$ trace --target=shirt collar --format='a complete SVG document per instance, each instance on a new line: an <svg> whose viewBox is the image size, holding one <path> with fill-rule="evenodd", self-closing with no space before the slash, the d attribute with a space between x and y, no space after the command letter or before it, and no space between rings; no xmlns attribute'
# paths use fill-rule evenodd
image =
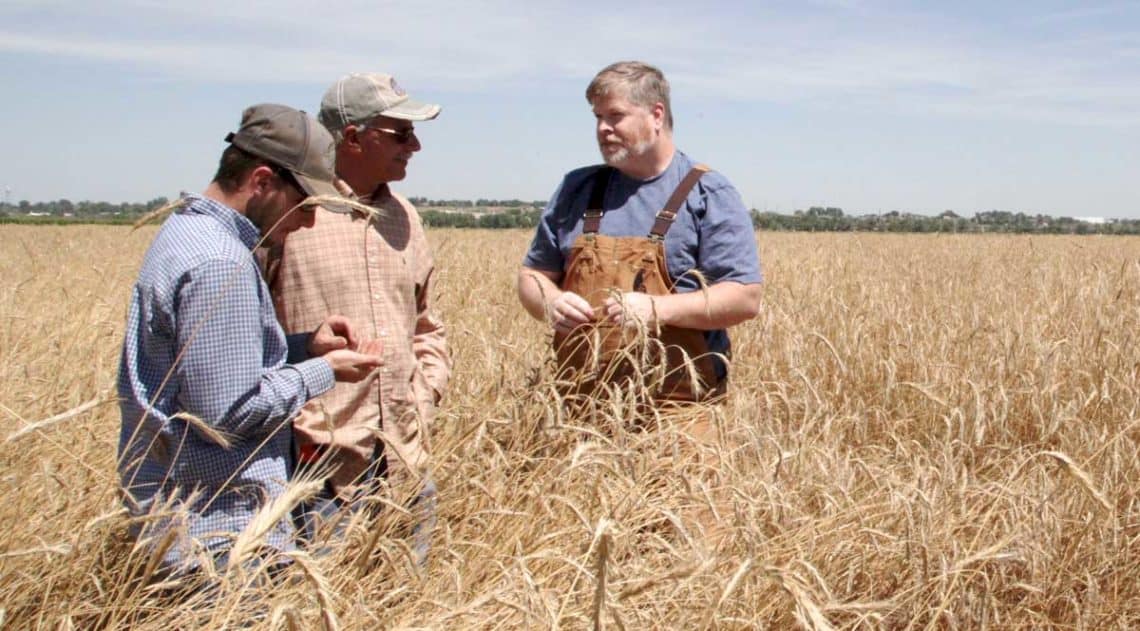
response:
<svg viewBox="0 0 1140 631"><path fill-rule="evenodd" d="M358 195L343 179L337 178L334 184L340 194L349 199L371 206L377 206L392 197L388 182L381 182L374 191L366 195Z"/></svg>
<svg viewBox="0 0 1140 631"><path fill-rule="evenodd" d="M367 196L367 203L370 205L377 205L382 202L391 197L389 185L387 182L381 182L373 192Z"/></svg>
<svg viewBox="0 0 1140 631"><path fill-rule="evenodd" d="M177 212L189 215L201 215L208 216L218 221L224 229L238 239L251 250L257 245L261 238L260 230L246 217L232 208L222 203L195 193L182 193L183 205Z"/></svg>

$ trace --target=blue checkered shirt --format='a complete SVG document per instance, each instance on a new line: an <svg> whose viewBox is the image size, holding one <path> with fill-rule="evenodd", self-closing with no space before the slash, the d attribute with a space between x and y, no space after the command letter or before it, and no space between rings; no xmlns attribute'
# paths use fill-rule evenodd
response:
<svg viewBox="0 0 1140 631"><path fill-rule="evenodd" d="M196 565L199 551L223 560L235 533L242 531L261 507L281 494L292 469L290 421L308 399L330 390L335 380L331 367L322 358L286 365L287 343L251 250L259 239L259 230L242 215L221 203L196 195L186 195L186 204L167 219L145 256L131 298L118 380L122 422L119 449L119 471L126 505L133 515L141 515L171 499L177 508L164 518L143 520L135 534L158 537L173 527L180 535L162 560L168 568ZM293 526L283 518L266 537L266 544L281 551L293 548ZM228 449L178 415L189 414L228 437Z"/></svg>

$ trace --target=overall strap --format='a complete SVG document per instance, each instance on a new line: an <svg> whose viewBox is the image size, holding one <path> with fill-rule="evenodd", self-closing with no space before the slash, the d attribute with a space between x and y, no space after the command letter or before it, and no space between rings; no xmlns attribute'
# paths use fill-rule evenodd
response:
<svg viewBox="0 0 1140 631"><path fill-rule="evenodd" d="M663 209L657 214L655 222L648 236L651 240L662 241L672 224L681 205L697 182L705 173L711 170L707 165L697 164L689 171L674 191Z"/></svg>
<svg viewBox="0 0 1140 631"><path fill-rule="evenodd" d="M595 175L592 189L583 221L583 234L590 235L599 233L601 219L604 212L603 207L604 195L613 171L612 167L603 166Z"/></svg>

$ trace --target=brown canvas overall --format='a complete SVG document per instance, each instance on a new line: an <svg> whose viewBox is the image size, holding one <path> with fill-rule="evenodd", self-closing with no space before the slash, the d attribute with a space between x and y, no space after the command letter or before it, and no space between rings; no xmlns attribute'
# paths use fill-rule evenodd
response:
<svg viewBox="0 0 1140 631"><path fill-rule="evenodd" d="M624 292L641 292L651 295L666 295L674 292L674 283L667 272L664 240L680 206L708 167L699 164L687 174L659 213L647 237L614 237L598 234L603 213L602 201L612 170L604 167L595 178L583 225L583 234L572 244L567 266L561 282L561 289L574 292L588 301L595 313L595 320L566 334L555 334L554 345L559 378L567 397L592 397L609 388L634 389L639 397L661 402L705 401L723 393L723 384L718 382L702 331L668 326L616 325L606 320L604 303L609 296L617 298Z"/></svg>

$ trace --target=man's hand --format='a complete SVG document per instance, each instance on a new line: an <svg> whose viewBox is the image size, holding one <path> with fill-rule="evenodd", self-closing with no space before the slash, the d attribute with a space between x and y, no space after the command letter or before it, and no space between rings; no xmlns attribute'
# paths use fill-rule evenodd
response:
<svg viewBox="0 0 1140 631"><path fill-rule="evenodd" d="M368 355L374 355L378 357L382 357L382 351L383 349L382 340L378 339L367 340L359 344L358 352Z"/></svg>
<svg viewBox="0 0 1140 631"><path fill-rule="evenodd" d="M556 331L562 333L568 333L576 327L591 322L595 317L593 309L586 300L577 294L569 291L563 291L549 304L549 310L551 322Z"/></svg>
<svg viewBox="0 0 1140 631"><path fill-rule="evenodd" d="M627 292L622 295L620 300L614 297L607 298L604 305L606 318L614 324L629 326L636 326L639 322L652 327L661 319L661 315L658 311L658 304L654 297L644 293L636 292Z"/></svg>
<svg viewBox="0 0 1140 631"><path fill-rule="evenodd" d="M374 370L383 364L382 358L378 355L362 353L345 349L330 351L322 356L332 367L336 380L340 382L356 382L365 378Z"/></svg>
<svg viewBox="0 0 1140 631"><path fill-rule="evenodd" d="M342 349L356 350L359 342L354 328L346 317L338 315L333 315L328 317L312 335L307 346L309 357L323 356L331 351Z"/></svg>

